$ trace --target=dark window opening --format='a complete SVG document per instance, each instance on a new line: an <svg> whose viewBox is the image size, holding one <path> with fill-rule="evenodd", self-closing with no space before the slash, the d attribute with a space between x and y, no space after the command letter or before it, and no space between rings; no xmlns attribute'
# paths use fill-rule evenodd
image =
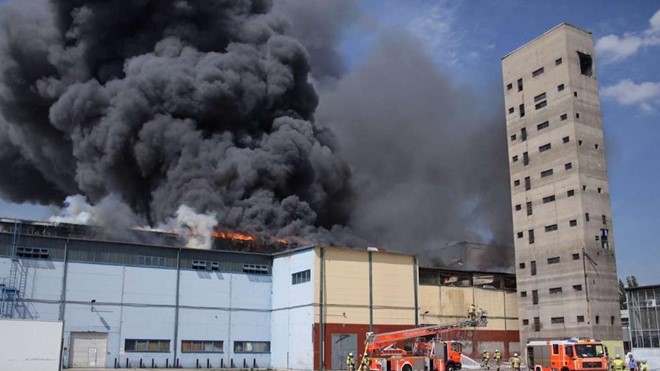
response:
<svg viewBox="0 0 660 371"><path fill-rule="evenodd" d="M597 150L599 146L598 144L595 144L595 149Z"/></svg>
<svg viewBox="0 0 660 371"><path fill-rule="evenodd" d="M582 187L583 191L586 191L587 187L588 186L584 185Z"/></svg>
<svg viewBox="0 0 660 371"><path fill-rule="evenodd" d="M609 231L609 230L605 228L601 228L601 247L604 249L608 249L609 247L609 242L608 244L609 238L608 239Z"/></svg>
<svg viewBox="0 0 660 371"><path fill-rule="evenodd" d="M514 186L519 186L520 184L520 180L516 179L518 180L514 180Z"/></svg>
<svg viewBox="0 0 660 371"><path fill-rule="evenodd" d="M576 253L572 254L573 261L574 260L579 260L580 256L580 254L579 253Z"/></svg>
<svg viewBox="0 0 660 371"><path fill-rule="evenodd" d="M26 258L47 259L49 256L49 249L44 248L16 247L16 256Z"/></svg>
<svg viewBox="0 0 660 371"><path fill-rule="evenodd" d="M534 330L535 332L539 332L541 327L540 324L540 318L538 317L534 317Z"/></svg>
<svg viewBox="0 0 660 371"><path fill-rule="evenodd" d="M523 319L522 321L522 325L526 326L529 325L529 320L527 319Z"/></svg>
<svg viewBox="0 0 660 371"><path fill-rule="evenodd" d="M517 232L517 238L519 238L519 239L523 237L523 232Z"/></svg>
<svg viewBox="0 0 660 371"><path fill-rule="evenodd" d="M531 261L530 264L530 273L532 276L536 275L536 261Z"/></svg>
<svg viewBox="0 0 660 371"><path fill-rule="evenodd" d="M530 177L525 177L525 190L530 190L531 188L531 181Z"/></svg>
<svg viewBox="0 0 660 371"><path fill-rule="evenodd" d="M546 99L546 94L545 92L543 93L538 95L534 97L534 102L537 103L541 101Z"/></svg>
<svg viewBox="0 0 660 371"><path fill-rule="evenodd" d="M521 206L522 205L518 204L516 205L515 206L515 210L517 211L521 210Z"/></svg>
<svg viewBox="0 0 660 371"><path fill-rule="evenodd" d="M537 125L537 131L539 131L543 129L548 127L549 125L549 121L546 121Z"/></svg>
<svg viewBox="0 0 660 371"><path fill-rule="evenodd" d="M568 136L566 137L565 137L562 139L563 143L569 143L570 139L570 137Z"/></svg>
<svg viewBox="0 0 660 371"><path fill-rule="evenodd" d="M523 89L523 81L522 79L518 79L517 82L517 86L518 92L522 91Z"/></svg>
<svg viewBox="0 0 660 371"><path fill-rule="evenodd" d="M577 322L579 323L583 323L585 321L585 317L583 315L579 315L578 317L577 315Z"/></svg>
<svg viewBox="0 0 660 371"><path fill-rule="evenodd" d="M578 141L579 146L581 146L583 141L581 140Z"/></svg>
<svg viewBox="0 0 660 371"><path fill-rule="evenodd" d="M614 325L615 319L615 317L613 316L611 316L611 325Z"/></svg>
<svg viewBox="0 0 660 371"><path fill-rule="evenodd" d="M547 101L542 101L542 102L535 104L535 109L537 110L542 108L546 106L547 106Z"/></svg>
<svg viewBox="0 0 660 371"><path fill-rule="evenodd" d="M578 97L578 92L575 91L574 93L574 97Z"/></svg>
<svg viewBox="0 0 660 371"><path fill-rule="evenodd" d="M529 163L529 157L528 152L524 152L523 155L523 162L524 166L528 165Z"/></svg>
<svg viewBox="0 0 660 371"><path fill-rule="evenodd" d="M163 353L170 352L170 340L150 339L125 339L125 346L124 348L126 352L161 352Z"/></svg>
<svg viewBox="0 0 660 371"><path fill-rule="evenodd" d="M595 315L596 324L599 324L599 318L600 320L599 315L597 315L596 317Z"/></svg>
<svg viewBox="0 0 660 371"><path fill-rule="evenodd" d="M526 202L526 211L528 216L533 214L532 203L533 202Z"/></svg>
<svg viewBox="0 0 660 371"><path fill-rule="evenodd" d="M515 110L515 108L514 107L510 107L508 110L509 114L513 113Z"/></svg>
<svg viewBox="0 0 660 371"><path fill-rule="evenodd" d="M563 91L565 87L564 84L560 84L560 86L559 84L557 88L558 90L559 91Z"/></svg>
<svg viewBox="0 0 660 371"><path fill-rule="evenodd" d="M562 293L562 288L560 287L556 287L558 288L550 288L549 290L549 294L558 294Z"/></svg>
<svg viewBox="0 0 660 371"><path fill-rule="evenodd" d="M576 118L580 118L580 114L578 113L576 113Z"/></svg>
<svg viewBox="0 0 660 371"><path fill-rule="evenodd" d="M564 317L552 317L551 319L551 323L554 324L564 324ZM555 346L554 344L553 346Z"/></svg>
<svg viewBox="0 0 660 371"><path fill-rule="evenodd" d="M569 170L572 169L572 163L568 162L570 163L566 163L565 166L565 170Z"/></svg>
<svg viewBox="0 0 660 371"><path fill-rule="evenodd" d="M560 262L560 257L552 257L547 259L547 264L556 264Z"/></svg>
<svg viewBox="0 0 660 371"><path fill-rule="evenodd" d="M560 120L562 121L567 120L567 114L563 114L560 116Z"/></svg>
<svg viewBox="0 0 660 371"><path fill-rule="evenodd" d="M539 153L544 152L548 150L551 149L551 143L550 143L543 145L539 147L539 152L541 152Z"/></svg>
<svg viewBox="0 0 660 371"><path fill-rule="evenodd" d="M521 140L524 141L527 139L527 135L526 128L522 128L521 131Z"/></svg>
<svg viewBox="0 0 660 371"><path fill-rule="evenodd" d="M542 200L544 204L547 203L554 202L555 200L555 196L553 195L545 197Z"/></svg>
<svg viewBox="0 0 660 371"><path fill-rule="evenodd" d="M520 269L524 269L526 265L525 264L524 262L520 263L519 262L519 267Z"/></svg>
<svg viewBox="0 0 660 371"><path fill-rule="evenodd" d="M574 190L571 190L567 191L567 196L570 197L574 196L575 195L575 191Z"/></svg>
<svg viewBox="0 0 660 371"><path fill-rule="evenodd" d="M525 111L524 104L520 104L519 107L519 113L520 117L524 117L525 115Z"/></svg>
<svg viewBox="0 0 660 371"><path fill-rule="evenodd" d="M540 75L544 72L544 68L542 67L532 72L532 77L536 77Z"/></svg>
<svg viewBox="0 0 660 371"><path fill-rule="evenodd" d="M512 162L516 162L518 161L518 157L517 155L512 157Z"/></svg>
<svg viewBox="0 0 660 371"><path fill-rule="evenodd" d="M528 232L529 244L533 244L535 243L535 239L534 230L532 229L530 230L528 230Z"/></svg>
<svg viewBox="0 0 660 371"><path fill-rule="evenodd" d="M510 136L511 141L515 141L516 139L516 134L514 134Z"/></svg>
<svg viewBox="0 0 660 371"><path fill-rule="evenodd" d="M527 297L527 293L526 291L522 291L520 294L521 297Z"/></svg>
<svg viewBox="0 0 660 371"><path fill-rule="evenodd" d="M573 285L573 289L576 291L582 291L582 285L580 284L576 284L578 285Z"/></svg>
<svg viewBox="0 0 660 371"><path fill-rule="evenodd" d="M545 226L545 231L547 232L556 231L558 228L557 224L555 224L551 225Z"/></svg>
<svg viewBox="0 0 660 371"><path fill-rule="evenodd" d="M562 64L562 58L559 58L555 60L555 65L559 65Z"/></svg>
<svg viewBox="0 0 660 371"><path fill-rule="evenodd" d="M545 177L553 175L553 169L549 169L541 172L541 176L542 178Z"/></svg>
<svg viewBox="0 0 660 371"><path fill-rule="evenodd" d="M507 84L507 90L511 90L512 88L512 83L508 83L510 84Z"/></svg>
<svg viewBox="0 0 660 371"><path fill-rule="evenodd" d="M577 226L577 220L575 219L569 221L569 226L573 227Z"/></svg>
<svg viewBox="0 0 660 371"><path fill-rule="evenodd" d="M535 305L539 303L538 290L533 290L532 293L532 301Z"/></svg>
<svg viewBox="0 0 660 371"><path fill-rule="evenodd" d="M590 217L589 213L585 213L585 218L588 223L590 221Z"/></svg>
<svg viewBox="0 0 660 371"><path fill-rule="evenodd" d="M605 224L607 223L606 216L607 215L602 215L602 223Z"/></svg>
<svg viewBox="0 0 660 371"><path fill-rule="evenodd" d="M602 192L602 188L600 187L597 188L598 193L601 193Z"/></svg>
<svg viewBox="0 0 660 371"><path fill-rule="evenodd" d="M581 73L586 76L592 76L593 70L593 62L592 57L588 54L583 53L578 51L579 60Z"/></svg>
<svg viewBox="0 0 660 371"><path fill-rule="evenodd" d="M294 285L304 283L310 281L311 277L311 274L309 269L307 270L295 273L292 274L292 285Z"/></svg>

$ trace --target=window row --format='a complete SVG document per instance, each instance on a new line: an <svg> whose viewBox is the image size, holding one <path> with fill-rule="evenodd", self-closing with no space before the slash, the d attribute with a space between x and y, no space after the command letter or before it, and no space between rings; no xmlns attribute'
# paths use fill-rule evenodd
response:
<svg viewBox="0 0 660 371"><path fill-rule="evenodd" d="M45 248L40 248L20 247L16 247L16 257L28 258L47 259L49 256L49 249Z"/></svg>
<svg viewBox="0 0 660 371"><path fill-rule="evenodd" d="M167 260L165 257L151 256L138 256L138 264L140 265L156 267L167 267Z"/></svg>
<svg viewBox="0 0 660 371"><path fill-rule="evenodd" d="M538 76L542 75L545 71L543 66L532 72L532 78L538 77ZM523 91L523 79L521 78L517 80L517 91L519 92ZM563 61L561 57L555 60L555 66L561 65ZM507 90L509 90L513 89L513 83L509 83L508 85L507 83Z"/></svg>
<svg viewBox="0 0 660 371"><path fill-rule="evenodd" d="M537 268L536 261L534 260L530 262L530 272L532 276L536 275L537 273ZM552 264L556 264L560 262L560 257L552 257L547 259L547 263L548 265ZM574 260L579 260L580 258L580 254L578 253L573 253L571 256L573 261ZM525 262L521 262L520 264L519 262L519 269L524 269L526 268L526 264ZM528 231L533 234L533 230Z"/></svg>
<svg viewBox="0 0 660 371"><path fill-rule="evenodd" d="M292 285L300 284L306 282L310 281L311 277L311 273L309 269L304 271L298 272L292 274Z"/></svg>
<svg viewBox="0 0 660 371"><path fill-rule="evenodd" d="M555 295L562 294L563 292L563 288L561 287L554 287L548 289L548 294L551 295ZM535 305L539 304L539 297L538 290L532 290L532 303ZM583 291L582 290L582 284L574 284L576 285L572 285L573 290L577 292ZM528 298L527 291L521 291L520 293L520 297L523 298Z"/></svg>
<svg viewBox="0 0 660 371"><path fill-rule="evenodd" d="M537 332L541 330L541 325L539 317L533 317L533 331ZM550 324L565 324L565 317L550 317ZM576 323L585 323L585 315L576 315ZM522 326L529 326L531 322L527 319L522 319ZM614 325L615 321L615 317L611 315L610 320L611 325ZM595 318L595 323L599 325L600 316L596 315ZM553 352L558 354L558 349L556 350L553 348ZM553 347L557 346L559 345L553 345ZM566 350L571 349L567 347Z"/></svg>
<svg viewBox="0 0 660 371"><path fill-rule="evenodd" d="M142 352L157 353L170 352L171 341L168 339L125 339L125 352ZM220 340L181 340L181 353L224 353L224 341ZM234 341L234 353L270 353L270 342L260 341Z"/></svg>
<svg viewBox="0 0 660 371"><path fill-rule="evenodd" d="M550 126L550 120L545 121L540 123L536 125L537 132L547 128ZM527 128L521 128L521 133L520 137L521 141L527 140ZM515 141L519 136L516 134L510 134L510 140L511 142ZM560 116L560 121L565 121L568 119L568 115L565 113ZM544 93L534 98L545 99L545 93ZM563 143L568 143L569 141L568 137L563 137ZM509 108L509 113L513 113L515 110L513 107ZM576 113L576 117L579 118L579 113ZM524 104L520 106L524 109ZM580 146L583 141L579 141ZM523 113L520 117L524 116L524 111ZM596 145L595 148L598 149L598 145Z"/></svg>

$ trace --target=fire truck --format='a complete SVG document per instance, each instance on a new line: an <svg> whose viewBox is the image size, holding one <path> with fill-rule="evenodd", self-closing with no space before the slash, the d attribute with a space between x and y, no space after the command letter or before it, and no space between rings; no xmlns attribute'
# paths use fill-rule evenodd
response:
<svg viewBox="0 0 660 371"><path fill-rule="evenodd" d="M455 323L442 325L422 327L378 334L369 332L366 337L365 348L358 371L411 371L415 370L430 371L455 371L461 369L461 360L462 346L461 342L443 340L441 334L458 329L469 327L483 327L487 325L486 313L481 310L475 318ZM397 343L415 339L411 350L396 348Z"/></svg>
<svg viewBox="0 0 660 371"><path fill-rule="evenodd" d="M605 347L601 341L592 339L568 339L564 340L549 340L531 341L527 343L528 364L535 371L595 371L608 369L608 360Z"/></svg>

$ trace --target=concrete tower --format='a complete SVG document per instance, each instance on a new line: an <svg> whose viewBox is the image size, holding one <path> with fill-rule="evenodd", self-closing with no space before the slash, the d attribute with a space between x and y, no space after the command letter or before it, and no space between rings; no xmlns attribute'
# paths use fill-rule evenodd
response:
<svg viewBox="0 0 660 371"><path fill-rule="evenodd" d="M569 24L561 24L502 58L510 169L512 202L521 341L538 338L591 337L612 341L610 351L622 352L620 319L608 179L592 35Z"/></svg>

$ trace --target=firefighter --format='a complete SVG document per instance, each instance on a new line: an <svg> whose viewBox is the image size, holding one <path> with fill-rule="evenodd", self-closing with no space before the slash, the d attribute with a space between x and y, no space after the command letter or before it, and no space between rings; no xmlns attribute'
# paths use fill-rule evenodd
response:
<svg viewBox="0 0 660 371"><path fill-rule="evenodd" d="M469 306L468 311L468 319L472 321L475 321L476 319L476 305L473 303Z"/></svg>
<svg viewBox="0 0 660 371"><path fill-rule="evenodd" d="M348 371L355 371L355 366L356 364L354 356L352 352L350 352L346 358L346 362Z"/></svg>
<svg viewBox="0 0 660 371"><path fill-rule="evenodd" d="M515 371L520 371L521 363L520 358L519 358L517 353L514 353L512 360L511 358L512 369Z"/></svg>
<svg viewBox="0 0 660 371"><path fill-rule="evenodd" d="M482 354L482 368L489 369L489 365L490 355L488 351L486 350L484 350Z"/></svg>
<svg viewBox="0 0 660 371"><path fill-rule="evenodd" d="M496 349L493 357L496 363L496 366L498 371L500 370L501 360L501 353Z"/></svg>
<svg viewBox="0 0 660 371"><path fill-rule="evenodd" d="M642 360L641 362L640 371L648 371L649 369L648 365L646 360Z"/></svg>
<svg viewBox="0 0 660 371"><path fill-rule="evenodd" d="M623 360L619 354L617 354L612 362L612 367L614 371L623 371L625 365Z"/></svg>

